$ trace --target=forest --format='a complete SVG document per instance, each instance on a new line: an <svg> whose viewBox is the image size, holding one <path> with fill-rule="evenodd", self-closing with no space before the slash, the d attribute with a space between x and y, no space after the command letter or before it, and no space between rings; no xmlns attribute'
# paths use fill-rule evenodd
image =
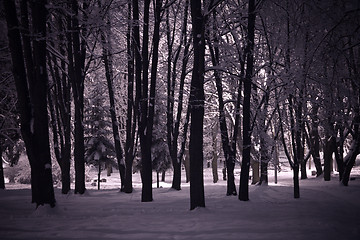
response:
<svg viewBox="0 0 360 240"><path fill-rule="evenodd" d="M153 202L153 175L163 179L171 173L172 189L181 191L183 182L182 171L186 171L186 180L190 185L190 210L205 207L204 168L213 168L213 181L226 180L223 195L236 196L241 201L249 201L249 184L268 185L268 169L280 169L279 156L284 155L292 171L293 198L301 198L300 179L307 179L307 165L314 164L316 177L328 182L336 168L339 183L345 186L350 185L351 173L360 149L360 2L356 0L152 0L3 0L0 9L0 69L1 76L0 101L0 188L5 189L4 165L17 166L22 155L26 155L30 166L32 203L54 207L56 203L54 180L61 182L61 194L75 193L81 195L86 193L86 169L90 164L98 169L100 183L100 172L118 170L119 188L123 193L134 194L133 173L139 171L141 175L141 202ZM240 181L236 183L234 169L240 166ZM59 170L59 175L54 176L54 164ZM218 176L218 168L222 169L222 176Z"/></svg>

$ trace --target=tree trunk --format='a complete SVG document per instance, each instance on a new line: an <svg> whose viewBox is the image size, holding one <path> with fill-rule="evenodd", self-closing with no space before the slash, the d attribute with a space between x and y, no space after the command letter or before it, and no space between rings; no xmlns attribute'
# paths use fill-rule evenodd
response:
<svg viewBox="0 0 360 240"><path fill-rule="evenodd" d="M188 60L188 55L190 43L188 43L186 31L187 27L188 9L189 1L187 0L185 3L183 24L180 39L180 43L176 52L173 62L172 61L173 56L172 51L174 40L174 34L171 39L170 31L169 15L167 11L167 17L166 21L167 29L168 53L168 82L167 87L168 87L167 110L167 139L169 147L170 155L172 160L174 172L173 175L172 188L176 190L181 190L181 158L178 158L178 139L183 106L184 86L186 75L186 71ZM177 63L180 55L181 49L184 44L185 46L182 62L182 66L179 87L179 97L177 112L175 122L174 119L174 108L176 77ZM172 63L173 67L171 68Z"/></svg>
<svg viewBox="0 0 360 240"><path fill-rule="evenodd" d="M311 146L311 151L316 170L316 176L318 177L323 173L321 165L320 154L320 141L318 129L319 120L318 117L318 107L319 106L315 105L312 110L312 127L310 136Z"/></svg>
<svg viewBox="0 0 360 240"><path fill-rule="evenodd" d="M326 137L324 149L324 180L326 181L330 181L331 179L331 172L332 156L334 151L335 145L334 146L335 140L336 139L332 136L328 136L328 134Z"/></svg>
<svg viewBox="0 0 360 240"><path fill-rule="evenodd" d="M350 174L353 167L355 163L356 158L360 151L360 126L359 128L360 122L360 117L359 112L356 112L355 120L353 121L355 122L354 127L355 127L354 132L354 139L350 148L349 152L345 158L344 159L344 165L345 165L343 174L342 183L344 186L348 186L348 183L350 179ZM360 106L360 91L359 93L358 100Z"/></svg>
<svg viewBox="0 0 360 240"><path fill-rule="evenodd" d="M292 163L290 163L293 170L293 174L294 194L294 198L298 198L300 197L299 176L299 160L300 152L298 148L299 146L299 135L297 134L297 130L295 126L294 113L293 97L291 94L289 97L289 106L291 134L291 141L293 153L293 159L294 159ZM291 160L289 157L289 162L291 162Z"/></svg>
<svg viewBox="0 0 360 240"><path fill-rule="evenodd" d="M21 131L26 148L31 168L31 172L32 202L37 205L50 204L51 208L55 206L55 200L52 177L48 125L47 100L47 82L46 59L46 22L47 12L45 7L46 1L31 2L32 22L35 37L32 42L32 54L35 67L30 74L34 76L32 82L27 82L27 77L25 68L18 22L15 3L14 1L4 1L4 6L8 30L8 36L13 65L13 73L18 96L18 103L21 121Z"/></svg>
<svg viewBox="0 0 360 240"><path fill-rule="evenodd" d="M222 85L221 78L219 71L215 69L214 71L214 75L216 82L216 87L218 96L218 100L219 122L221 135L222 145L226 166L227 174L227 196L233 195L237 195L235 183L234 172L235 163L236 159L236 146L238 127L239 120L237 115L236 119L232 141L230 142L229 138L224 107L223 94L223 89ZM214 39L209 39L208 42L212 63L215 68L218 67L220 55L218 45L219 40L217 34L215 33L219 30L214 27ZM214 12L214 21L216 21L216 16ZM236 106L236 110L240 107ZM213 47L212 42L215 42ZM238 95L238 99L241 97Z"/></svg>
<svg viewBox="0 0 360 240"><path fill-rule="evenodd" d="M213 183L217 183L218 181L218 169L217 165L218 157L217 138L217 125L216 123L212 131L212 140L213 150L212 155L213 155L211 163L212 170L213 176Z"/></svg>
<svg viewBox="0 0 360 240"><path fill-rule="evenodd" d="M98 163L98 177L97 181L98 185L97 183L98 187L98 190L100 190L101 175L101 162L99 158Z"/></svg>
<svg viewBox="0 0 360 240"><path fill-rule="evenodd" d="M85 63L85 56L86 50L84 41L81 37L79 22L79 11L78 2L74 0L71 0L70 4L73 15L69 17L68 24L69 29L68 38L68 47L69 69L69 75L72 86L75 110L74 131L74 151L75 173L75 193L83 194L85 191L85 161L84 154L85 156L84 137L83 115L84 105L84 85L85 71L84 67ZM87 30L83 28L83 34ZM85 2L84 4L84 9L86 10ZM86 20L84 16L84 20Z"/></svg>
<svg viewBox="0 0 360 240"><path fill-rule="evenodd" d="M115 102L113 86L113 70L111 53L111 47L110 24L110 20L107 20L106 24L107 30L107 34L103 31L101 31L101 37L103 44L103 57L105 69L105 75L106 77L109 96L110 106L110 113L112 125L113 135L116 155L119 171L121 182L121 186L120 188L122 192L124 188L125 176L125 165L123 159L123 151L121 145L118 125L119 125L117 118Z"/></svg>
<svg viewBox="0 0 360 240"><path fill-rule="evenodd" d="M260 180L260 175L259 168L260 166L259 161L255 160L253 160L251 161L252 173L252 184L257 184Z"/></svg>
<svg viewBox="0 0 360 240"><path fill-rule="evenodd" d="M204 187L203 176L203 130L204 108L204 78L205 66L204 62L205 54L205 43L204 32L205 24L202 12L201 0L192 0L191 3L192 29L193 38L194 56L193 70L191 82L190 99L189 101L191 114L190 139L189 147L190 163L190 211L198 207L205 207Z"/></svg>
<svg viewBox="0 0 360 240"><path fill-rule="evenodd" d="M3 160L2 156L3 154L3 150L1 144L0 145L0 189L5 189L5 180L4 175L3 164Z"/></svg>
<svg viewBox="0 0 360 240"><path fill-rule="evenodd" d="M125 167L124 192L127 193L131 193L133 189L132 186L132 168L134 156L133 152L135 139L136 115L133 119L134 107L133 108L134 103L133 97L134 85L134 45L132 35L131 12L131 3L129 0L128 5L128 17L127 40L127 47L128 61L127 65L128 71L127 82L128 80L127 88L128 86L127 92L128 90L127 97L127 109L126 132L125 155Z"/></svg>
<svg viewBox="0 0 360 240"><path fill-rule="evenodd" d="M251 107L250 105L253 70L253 57L254 40L255 20L256 16L255 9L255 0L249 0L248 15L248 34L246 51L247 63L246 74L244 82L244 91L243 114L243 150L240 180L239 195L239 200L245 201L249 201L249 193L248 189L249 173L250 162L251 152L251 125L250 121L251 115Z"/></svg>
<svg viewBox="0 0 360 240"><path fill-rule="evenodd" d="M67 194L70 190L70 173L71 139L70 122L71 118L70 113L70 87L67 76L64 72L66 68L65 61L61 59L61 68L63 72L61 75L57 63L56 57L49 55L48 64L54 84L54 88L53 92L49 90L48 99L49 97L49 104L52 122L53 136L55 155L61 169L62 194ZM60 45L60 51L61 55L65 56L65 49ZM61 43L63 40L63 35L59 36ZM50 44L55 48L55 43ZM59 26L63 26L61 20ZM59 138L60 143L57 142Z"/></svg>
<svg viewBox="0 0 360 240"><path fill-rule="evenodd" d="M184 156L185 154L184 161L184 165L186 176L186 183L190 182L190 161L189 150L187 146L187 149L184 150Z"/></svg>

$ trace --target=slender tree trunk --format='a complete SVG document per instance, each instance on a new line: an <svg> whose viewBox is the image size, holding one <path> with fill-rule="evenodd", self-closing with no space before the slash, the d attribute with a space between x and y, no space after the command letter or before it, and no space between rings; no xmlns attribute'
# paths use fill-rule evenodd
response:
<svg viewBox="0 0 360 240"><path fill-rule="evenodd" d="M1 144L0 145L0 189L5 189L5 180L4 175L3 164L3 160L2 156L3 154L3 150Z"/></svg>
<svg viewBox="0 0 360 240"><path fill-rule="evenodd" d="M204 78L205 66L204 62L205 52L205 43L204 32L205 24L202 12L201 0L191 0L191 8L192 24L194 55L194 61L192 78L191 82L190 103L191 120L189 152L190 156L190 211L198 207L205 207L203 172L203 129L204 107Z"/></svg>
<svg viewBox="0 0 360 240"><path fill-rule="evenodd" d="M84 137L83 115L84 107L84 85L85 71L84 67L85 63L85 56L86 50L84 41L81 37L81 31L86 34L86 28L80 29L79 20L79 9L78 2L74 0L71 0L70 4L73 16L69 16L68 23L69 32L68 37L68 47L69 69L69 73L72 89L75 109L74 132L74 151L75 173L75 193L83 194L86 190L85 185L85 161L84 154L85 156ZM86 12L86 6L84 3L84 8ZM87 19L84 15L84 21Z"/></svg>
<svg viewBox="0 0 360 240"><path fill-rule="evenodd" d="M218 158L217 138L217 132L218 128L216 123L212 131L212 136L213 156L211 163L212 170L213 176L213 183L217 183L218 181L218 168L217 164Z"/></svg>
<svg viewBox="0 0 360 240"><path fill-rule="evenodd" d="M326 181L330 181L331 179L331 170L332 156L334 151L335 145L335 138L332 136L327 135L326 137L324 149L324 180Z"/></svg>
<svg viewBox="0 0 360 240"><path fill-rule="evenodd" d="M342 184L347 187L350 178L350 174L355 162L357 156L360 152L360 86L355 82L359 82L359 72L358 68L359 66L356 61L356 56L354 52L354 47L350 47L349 52L350 62L352 71L350 71L350 75L353 75L354 81L352 81L352 89L353 93L357 100L356 106L354 108L355 115L354 118L354 130L353 142L350 151L347 155L344 160L344 168L342 178ZM349 45L352 46L352 40L353 39L349 38Z"/></svg>
<svg viewBox="0 0 360 240"><path fill-rule="evenodd" d="M154 119L155 107L155 96L156 88L157 70L159 49L160 35L161 10L162 4L162 0L156 0L155 5L155 20L153 36L153 44L152 65L151 69L150 90L150 95L149 104L146 111L142 112L142 114L147 114L146 118L146 124L145 122L142 124L146 125L146 129L145 144L141 145L142 153L145 153L144 148L146 148L146 156L142 155L142 178L143 182L142 195L142 202L148 202L153 200L152 191L152 163L151 154L152 136ZM147 81L143 79L143 87L144 97L147 92ZM147 75L147 68L145 67L143 70L143 76ZM143 62L147 55L146 53L143 57ZM148 45L143 45L143 51L147 46ZM148 10L144 9L146 15ZM149 20L145 20L145 24ZM144 35L146 31L144 27ZM144 19L147 17L144 14ZM144 36L144 42L146 38ZM146 104L148 104L147 101L146 99ZM148 64L143 64L145 66ZM140 135L141 138L141 132Z"/></svg>
<svg viewBox="0 0 360 240"><path fill-rule="evenodd" d="M255 9L255 0L249 0L248 15L248 33L247 44L248 42L246 53L247 61L246 74L244 82L244 92L243 115L243 150L240 180L239 195L239 200L245 201L249 201L249 192L248 188L249 174L250 161L251 153L251 125L250 127L251 109L250 103L251 95L251 85L253 73L253 58L254 40L255 20L256 16Z"/></svg>
<svg viewBox="0 0 360 240"><path fill-rule="evenodd" d="M252 159L251 163L252 171L252 184L257 184L260 180L260 173L259 169L260 165L259 161Z"/></svg>
<svg viewBox="0 0 360 240"><path fill-rule="evenodd" d="M298 141L297 137L298 137L296 130L294 114L293 96L291 94L289 97L289 106L291 134L291 139L293 155L293 159L294 159L292 164L293 174L294 194L294 198L298 198L300 197L299 176L299 151L297 147L299 146L297 142Z"/></svg>
<svg viewBox="0 0 360 240"><path fill-rule="evenodd" d="M112 124L114 142L116 155L119 171L121 182L121 192L124 188L125 176L125 165L123 159L123 151L121 145L119 131L119 124L117 118L115 102L113 86L113 70L111 53L111 44L110 39L111 41L110 30L110 20L107 20L106 24L107 30L107 34L103 31L101 31L101 36L103 44L103 57L105 69L105 75L106 77L109 96L110 106L110 113ZM99 0L99 5L101 5L100 2Z"/></svg>
<svg viewBox="0 0 360 240"><path fill-rule="evenodd" d="M318 129L319 120L318 117L318 107L319 106L315 105L312 110L312 127L310 139L311 143L311 149L312 155L316 170L316 176L318 177L323 173L321 165L320 154L320 141Z"/></svg>
<svg viewBox="0 0 360 240"><path fill-rule="evenodd" d="M344 186L348 186L348 183L350 179L350 174L355 162L357 156L360 152L360 116L358 111L354 121L355 122L354 127L355 127L354 132L354 139L349 151L347 155L344 159L344 167L342 179L342 183ZM358 103L360 107L360 91L359 93L358 99L359 103Z"/></svg>
<svg viewBox="0 0 360 240"><path fill-rule="evenodd" d="M66 76L63 72L62 77L58 68L57 66L57 62L55 57L53 57L49 54L48 58L49 66L50 71L54 82L54 88L53 92L49 90L48 96L49 100L49 105L51 116L51 123L53 131L53 138L55 154L57 160L61 169L62 194L67 194L70 190L70 156L71 152L70 131L70 87ZM66 68L64 61L61 61L61 67L64 72ZM60 53L64 56L64 49L60 46ZM51 45L55 48L54 44ZM60 141L59 143L58 138Z"/></svg>
<svg viewBox="0 0 360 240"><path fill-rule="evenodd" d="M224 108L223 91L220 73L216 70L214 70L214 76L216 81L216 85L218 97L219 104L218 105L219 117L220 131L221 133L222 147L224 154L226 164L227 176L228 174L227 181L227 191L226 195L228 196L233 195L237 195L235 183L234 172L236 153L236 149L231 148L237 145L230 143L229 139L225 113ZM219 57L218 40L215 32L214 42L215 44L214 48L211 44L212 40L208 41L213 66L216 67L219 65ZM236 125L234 128L234 134L238 130ZM237 141L234 138L233 141ZM214 33L216 30L214 28Z"/></svg>
<svg viewBox="0 0 360 240"><path fill-rule="evenodd" d="M125 155L125 166L124 193L131 193L133 189L132 186L132 167L134 156L133 152L135 139L136 115L133 119L134 107L134 98L133 94L134 88L134 49L133 36L132 32L133 30L131 22L131 3L129 0L128 5L128 17L127 40L127 53L128 61L127 65L128 71L127 82L128 80L127 88L128 86L127 93L127 109L126 132Z"/></svg>
<svg viewBox="0 0 360 240"><path fill-rule="evenodd" d="M182 30L180 38L180 43L177 50L175 54L174 60L172 61L173 56L172 51L174 40L174 34L171 39L170 30L169 15L167 11L167 21L166 19L167 27L168 51L168 84L167 119L167 138L174 171L173 175L172 188L176 190L181 190L181 158L178 158L178 139L183 106L183 93L186 74L186 70L188 61L188 54L190 45L187 40L187 35L186 33L187 29L188 9L189 1L187 0L185 3L183 23L182 26ZM174 119L174 107L175 95L176 73L178 60L180 55L181 49L183 45L185 45L182 62L182 66L180 79L179 94L178 99L179 97L177 112L175 122ZM171 64L173 65L171 70Z"/></svg>

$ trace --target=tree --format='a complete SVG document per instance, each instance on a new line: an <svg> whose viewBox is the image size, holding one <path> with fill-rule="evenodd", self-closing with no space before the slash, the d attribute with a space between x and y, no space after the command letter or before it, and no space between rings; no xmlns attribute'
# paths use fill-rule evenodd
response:
<svg viewBox="0 0 360 240"><path fill-rule="evenodd" d="M4 10L3 5L0 5L0 30L0 47L2 50L0 54L0 81L1 85L0 92L0 189L5 189L5 183L3 167L4 162L2 161L16 149L16 144L21 136L20 137L18 114L16 111L16 92L15 83L11 71L11 59L10 52L8 46L7 32L6 25L5 14ZM16 160L16 156L14 159Z"/></svg>
<svg viewBox="0 0 360 240"><path fill-rule="evenodd" d="M123 151L121 145L119 131L119 124L117 118L115 103L114 94L113 81L114 77L113 75L112 52L111 36L110 21L110 13L107 13L105 19L106 23L105 24L105 30L100 29L101 38L102 42L103 54L103 58L105 70L105 75L106 77L109 96L110 106L110 111L113 133L114 143L116 152L116 156L119 169L120 176L121 182L121 191L125 190L124 189L125 175L125 165L123 159ZM101 1L99 1L99 5L101 8Z"/></svg>
<svg viewBox="0 0 360 240"><path fill-rule="evenodd" d="M167 61L167 139L174 172L173 174L172 189L181 190L181 158L178 154L178 143L180 132L180 126L182 114L184 93L184 89L187 67L189 56L190 41L189 41L187 32L188 18L188 11L189 1L187 0L185 3L182 27L180 37L180 42L173 54L174 43L177 36L175 31L177 23L176 21L177 13L182 3L180 2L175 6L168 7L166 11L166 31L168 52ZM175 89L177 77L177 67L182 48L184 48L183 52L178 95L178 103L177 112L175 116ZM171 30L170 21L170 8L175 13L173 27Z"/></svg>
<svg viewBox="0 0 360 240"><path fill-rule="evenodd" d="M92 97L88 100L88 104L85 109L87 117L84 119L85 133L85 155L86 163L94 165L98 167L98 189L100 189L100 176L102 168L115 166L117 165L113 159L116 157L116 150L114 145L110 139L112 133L110 129L112 125L109 118L108 119L104 113L108 112L109 106L106 106L105 102L105 98L102 97L104 91L101 87L101 82L96 84L94 90L91 95Z"/></svg>
<svg viewBox="0 0 360 240"><path fill-rule="evenodd" d="M135 156L134 146L135 142L136 114L137 114L136 107L134 103L134 56L135 52L134 45L134 32L133 25L131 19L132 11L132 6L131 1L128 1L128 13L127 20L128 20L126 37L127 45L127 109L126 132L125 155L125 167L124 192L127 193L131 193L133 189L132 186L132 170L133 160Z"/></svg>
<svg viewBox="0 0 360 240"><path fill-rule="evenodd" d="M256 11L255 0L249 0L248 4L248 20L247 31L248 31L246 51L246 73L244 81L244 92L243 115L243 156L241 168L240 182L239 193L239 200L245 201L249 201L248 183L249 175L250 160L251 144L251 122L250 124L251 110L250 103L252 83L254 58L253 54L254 44L254 33L255 27Z"/></svg>
<svg viewBox="0 0 360 240"><path fill-rule="evenodd" d="M152 40L152 50L150 84L149 83L149 48L148 44L149 40L149 23L150 1L146 0L144 3L143 29L142 33L143 33L142 47L140 47L140 31L138 23L133 27L134 40L135 56L136 95L135 104L137 108L138 126L140 141L142 170L141 168L142 186L142 201L145 202L152 201L152 176L151 145L153 128L155 105L155 100L157 73L157 69L159 53L160 29L161 15L162 1L160 0L155 1L154 8L154 26ZM139 18L139 10L138 1L134 0L133 2L133 21L138 22Z"/></svg>
<svg viewBox="0 0 360 240"><path fill-rule="evenodd" d="M48 91L48 96L51 121L51 126L53 137L53 145L56 159L60 167L61 171L62 193L66 194L70 191L71 185L70 167L71 165L71 105L71 84L67 74L69 70L66 61L66 47L65 18L65 14L62 12L51 11L53 22L49 23L49 36L48 38L49 44L53 50L48 49L47 59L50 76L50 87Z"/></svg>
<svg viewBox="0 0 360 240"><path fill-rule="evenodd" d="M204 77L205 65L204 61L205 57L205 22L202 10L201 0L191 0L192 33L193 37L194 57L192 76L191 83L190 99L189 99L191 119L189 151L190 159L190 211L198 207L205 207L203 172L203 129L204 107Z"/></svg>
<svg viewBox="0 0 360 240"><path fill-rule="evenodd" d="M47 85L48 81L46 67L46 20L47 16L46 1L30 2L32 24L33 28L31 43L32 43L32 49L25 45L23 50L16 11L16 6L14 1L4 1L4 7L7 21L9 45L11 53L13 66L13 73L16 85L21 123L21 132L25 143L31 169L31 174L32 202L38 205L48 204L53 208L55 205L55 200L52 177L48 126L47 103ZM32 61L34 69L25 69L24 61L27 62L27 67ZM24 59L23 51L26 54ZM32 56L32 58L27 57Z"/></svg>
<svg viewBox="0 0 360 240"><path fill-rule="evenodd" d="M240 76L237 88L238 92L235 103L235 118L232 137L229 136L226 118L225 105L223 97L223 89L220 68L220 61L219 38L216 33L220 31L216 25L216 14L214 11L213 16L213 30L212 32L213 38L208 40L209 49L211 57L212 64L214 68L215 85L216 85L218 100L219 122L222 143L222 147L225 159L227 175L227 190L226 195L237 195L235 183L234 171L236 159L236 145L237 143L240 124L240 104L241 100L242 78L243 73L244 69L244 65L241 60L240 66L241 66L240 72Z"/></svg>

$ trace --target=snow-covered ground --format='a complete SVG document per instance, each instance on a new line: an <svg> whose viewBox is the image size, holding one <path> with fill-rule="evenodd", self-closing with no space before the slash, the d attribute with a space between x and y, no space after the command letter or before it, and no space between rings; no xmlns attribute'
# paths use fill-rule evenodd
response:
<svg viewBox="0 0 360 240"><path fill-rule="evenodd" d="M341 240L350 239L360 239L360 172L357 168L353 170L355 180L351 181L348 187L341 186L337 180L336 176L329 182L312 177L309 171L309 179L300 181L300 199L293 199L292 172L283 170L278 175L278 184L274 184L274 172L270 171L270 181L269 186L250 186L250 201L244 202L233 196L225 196L226 188L226 181L220 180L217 184L212 183L211 169L205 169L204 173L206 201L206 208L197 209L189 212L189 184L183 182L181 191L171 190L171 172L167 176L166 182L161 183L162 188L156 188L155 177L154 173L154 201L149 203L141 203L141 186L139 174L134 174L134 193L130 194L121 193L118 189L119 184L118 173L113 173L111 177L102 176L108 180L100 186L102 190L98 191L95 187L87 183L87 192L83 196L74 194L62 195L60 189L56 189L57 206L53 209L47 206L35 209L35 205L30 203L31 199L31 191L28 185L23 186L7 184L7 190L0 190L0 239L285 239L289 240L304 239L337 239ZM239 180L239 169L236 169L236 183L238 188ZM221 179L221 169L219 169L219 178Z"/></svg>

